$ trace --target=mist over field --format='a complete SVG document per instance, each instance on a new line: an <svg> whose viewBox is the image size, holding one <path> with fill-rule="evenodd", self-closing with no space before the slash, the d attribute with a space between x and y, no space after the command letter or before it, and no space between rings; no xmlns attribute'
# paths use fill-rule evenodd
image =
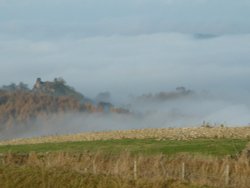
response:
<svg viewBox="0 0 250 188"><path fill-rule="evenodd" d="M25 126L20 126L15 130L10 129L1 133L1 137L20 137L53 134L60 134L75 133L81 131L96 131L120 129L131 129L155 127L177 127L200 126L203 121L213 124L224 124L228 126L244 126L250 124L250 88L249 84L250 66L250 23L248 19L250 15L250 2L243 0L234 1L230 0L162 0L138 0L118 1L110 0L106 1L88 0L35 1L29 0L20 1L14 0L9 1L0 0L0 85L23 82L28 84L32 88L36 78L41 77L43 81L52 80L56 77L63 77L67 83L88 98L98 100L98 93L109 93L104 100L115 105L129 110L131 114L77 114L54 115L47 121L39 120L27 130ZM176 90L177 87L185 87L184 90Z"/></svg>
<svg viewBox="0 0 250 188"><path fill-rule="evenodd" d="M104 113L78 113L80 112L55 114L46 119L40 118L38 117L32 124L26 125L16 125L12 128L2 131L0 139L26 138L27 137L43 136L67 134L73 134L83 132L121 130L153 128L163 128L186 127L199 127L203 125L218 126L248 126L250 121L249 118L249 105L227 100L224 99L206 92L197 93L197 92L186 90L184 94L177 90L175 91L144 95L136 97L132 97L124 107L130 111L130 114Z"/></svg>

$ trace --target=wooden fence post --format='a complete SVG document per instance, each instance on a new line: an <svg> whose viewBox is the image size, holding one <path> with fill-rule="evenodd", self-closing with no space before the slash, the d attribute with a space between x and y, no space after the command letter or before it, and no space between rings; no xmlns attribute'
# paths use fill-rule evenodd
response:
<svg viewBox="0 0 250 188"><path fill-rule="evenodd" d="M137 180L137 162L138 161L134 160L134 180Z"/></svg>
<svg viewBox="0 0 250 188"><path fill-rule="evenodd" d="M225 172L225 185L228 186L229 184L229 174L230 172L229 165L226 165Z"/></svg>
<svg viewBox="0 0 250 188"><path fill-rule="evenodd" d="M181 171L181 178L183 182L185 179L185 163L183 161Z"/></svg>

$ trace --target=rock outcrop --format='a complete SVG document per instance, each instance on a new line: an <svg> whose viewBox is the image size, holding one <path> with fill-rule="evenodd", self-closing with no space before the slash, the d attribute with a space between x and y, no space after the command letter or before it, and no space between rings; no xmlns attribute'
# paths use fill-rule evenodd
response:
<svg viewBox="0 0 250 188"><path fill-rule="evenodd" d="M78 100L83 100L84 96L80 93L76 91L75 90L75 89L65 84L67 83L61 78L55 78L53 82L49 81L44 82L40 79L42 78L37 78L36 83L35 83L33 88L32 91L36 93L44 93L48 95L57 96L67 96L72 97Z"/></svg>

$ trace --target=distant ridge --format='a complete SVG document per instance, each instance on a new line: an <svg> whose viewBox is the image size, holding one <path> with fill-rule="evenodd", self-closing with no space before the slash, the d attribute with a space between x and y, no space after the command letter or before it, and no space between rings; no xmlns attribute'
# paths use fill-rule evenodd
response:
<svg viewBox="0 0 250 188"><path fill-rule="evenodd" d="M97 103L93 100L86 98L82 94L78 92L73 88L67 85L65 81L61 78L55 78L54 81L46 81L44 82L38 77L32 89L29 89L27 85L21 82L19 85L11 84L0 88L0 133L4 130L11 130L15 129L20 126L32 126L34 121L38 120L37 119L46 121L49 118L54 114L75 113L128 113L128 110L114 107L111 103L100 101Z"/></svg>
<svg viewBox="0 0 250 188"><path fill-rule="evenodd" d="M205 39L210 39L218 37L218 35L206 33L196 33L192 36L194 36L194 38L198 39L202 39L200 40Z"/></svg>

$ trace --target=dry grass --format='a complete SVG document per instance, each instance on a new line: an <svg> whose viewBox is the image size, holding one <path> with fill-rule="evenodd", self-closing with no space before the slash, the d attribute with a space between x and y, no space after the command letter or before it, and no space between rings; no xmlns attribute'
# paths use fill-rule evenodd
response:
<svg viewBox="0 0 250 188"><path fill-rule="evenodd" d="M99 188L110 187L153 187L157 188L164 187L190 188L199 187L224 187L247 188L250 184L250 160L249 156L250 144L242 153L240 157L231 158L229 157L217 157L180 154L172 156L162 155L132 155L131 153L125 152L114 155L100 152L92 153L57 152L40 154L36 153L23 154L11 153L3 154L0 158L0 187L56 187L95 187ZM130 138L136 138L140 139L151 138L162 140L168 139L173 140L189 140L201 138L219 138L242 139L250 139L250 127L232 128L209 128L201 127L199 128L184 128L152 129L90 133L84 133L72 135L42 137L38 138L24 139L1 142L0 145L12 144L13 145L24 144L51 143L71 141L81 141L104 140ZM227 177L226 170L229 166L229 173ZM185 168L185 171L183 175L183 163ZM136 162L136 177L135 174L135 160Z"/></svg>
<svg viewBox="0 0 250 188"><path fill-rule="evenodd" d="M183 187L190 187L190 185L218 187L231 187L244 188L250 186L250 160L246 157L242 157L237 159L225 158L219 158L200 156L193 156L185 154L176 156L166 156L162 155L150 156L134 156L129 153L125 153L118 155L111 155L100 153L52 153L40 155L35 153L24 155L13 154L9 153L2 157L0 168L0 182L5 184L9 182L14 185L15 182L24 185L19 187L30 187L27 185L39 185L35 187L41 187L45 184L43 187L59 187L67 182L70 187L84 187L79 183L90 184L87 187L168 187L167 184L172 185L170 180L176 180L173 182L186 182L187 184L179 184ZM225 169L229 164L229 181L226 186L226 178ZM185 163L185 170L184 179L182 179L182 164ZM137 166L136 181L134 170L134 161L136 161ZM97 183L102 182L102 186ZM95 186L95 181L98 185ZM178 187L176 184L174 187Z"/></svg>
<svg viewBox="0 0 250 188"><path fill-rule="evenodd" d="M175 140L188 140L202 138L220 138L241 139L250 138L250 127L215 127L211 128L203 127L198 127L194 128L173 128L151 129L130 130L120 131L94 132L68 135L54 136L50 136L34 138L23 139L9 140L0 142L0 145L13 145L26 144L49 143L54 143L72 141L87 141L100 140L121 139L125 138L138 139L153 138L162 140L166 139Z"/></svg>
<svg viewBox="0 0 250 188"><path fill-rule="evenodd" d="M6 170L0 167L0 171L6 174L2 175L0 173L0 184L1 188L57 188L132 188L177 188L198 188L198 186L192 186L189 184L174 180L152 179L141 179L136 181L127 179L122 177L109 175L96 175L87 173L83 174L78 172L62 168L50 168L42 169L38 167L25 167L20 170L15 167L8 167Z"/></svg>

